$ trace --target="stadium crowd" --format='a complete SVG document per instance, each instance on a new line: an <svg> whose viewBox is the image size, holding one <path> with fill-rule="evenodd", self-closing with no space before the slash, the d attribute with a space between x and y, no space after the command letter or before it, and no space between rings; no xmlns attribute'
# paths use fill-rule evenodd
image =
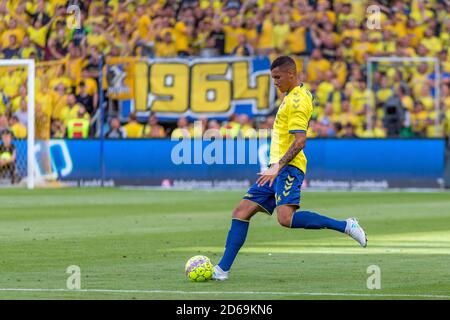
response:
<svg viewBox="0 0 450 320"><path fill-rule="evenodd" d="M135 56L166 57L235 55L240 56L264 55L272 58L281 54L288 54L297 59L301 71L299 76L316 98L316 106L308 133L309 137L439 137L450 132L450 0L373 1L361 0L251 0L247 1L189 0L112 0L108 1L44 0L20 1L0 0L0 59L34 58L46 69L55 66L52 73L41 73L37 68L36 89L36 137L42 139L67 137L82 138L95 136L93 119L99 106L99 64L102 56ZM27 137L27 104L26 71L2 67L0 71L0 130L9 129L17 139ZM110 138L172 137L193 136L193 124L184 118L178 119L177 127L160 122L152 113L146 123L141 123L135 113L131 113L127 123L109 113L106 136ZM271 128L273 115L257 120L241 114L222 122L212 119L202 119L203 127L220 136L249 137L256 135L253 129ZM426 62L407 64L378 63L374 65L373 88L366 88L366 60L368 56L437 57L441 69L440 98L437 110L433 99L436 95L434 65ZM69 5L79 6L81 14L81 28L70 28L76 23L74 16L66 16ZM379 7L379 23L366 14L369 4ZM368 113L369 106L374 106L373 112Z"/></svg>

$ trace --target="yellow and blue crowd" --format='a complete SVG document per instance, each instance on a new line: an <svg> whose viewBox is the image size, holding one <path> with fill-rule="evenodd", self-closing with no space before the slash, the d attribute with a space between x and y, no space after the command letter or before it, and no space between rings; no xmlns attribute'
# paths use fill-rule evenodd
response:
<svg viewBox="0 0 450 320"><path fill-rule="evenodd" d="M99 103L99 63L102 56L147 56L164 57L218 55L264 55L273 58L282 53L294 57L298 63L299 77L315 96L315 107L308 131L308 137L342 137L381 138L389 136L420 137L439 137L450 132L450 6L448 1L438 0L375 1L361 0L241 0L112 0L108 1L24 0L0 0L0 59L28 58L37 60L35 91L36 101L36 137L41 139L56 138L81 138L96 136L91 128ZM26 70L0 67L0 130L8 129L19 139L27 136L27 103ZM145 122L132 113L126 123L110 114L106 136L112 138L194 137L193 123L184 118L178 119L176 126L164 124L152 113ZM273 123L273 116L255 119L236 113L226 121L201 119L202 125L212 136L255 137L255 129L268 129ZM434 63L379 63L374 65L373 86L367 89L366 61L369 56L438 57L441 72L440 99L436 107ZM80 24L77 29L75 15L67 15L67 8L73 4L80 8ZM379 14L368 14L368 5L376 5ZM394 110L394 122L390 110Z"/></svg>

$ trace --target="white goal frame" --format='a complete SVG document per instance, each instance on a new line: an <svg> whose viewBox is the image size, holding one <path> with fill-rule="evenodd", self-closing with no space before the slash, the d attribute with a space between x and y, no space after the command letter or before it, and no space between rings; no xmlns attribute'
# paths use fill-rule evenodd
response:
<svg viewBox="0 0 450 320"><path fill-rule="evenodd" d="M27 118L28 120L27 129L27 189L34 189L35 183L35 153L35 105L35 61L32 59L0 59L0 67L9 66L16 67L27 67L27 91L28 103Z"/></svg>
<svg viewBox="0 0 450 320"><path fill-rule="evenodd" d="M434 62L434 71L435 75L434 88L435 92L434 103L435 111L438 112L440 108L440 89L441 79L439 59L436 57L369 57L367 60L367 80L367 89L371 92L373 84L372 77L373 79L373 73L372 64L375 62L411 62L415 63L426 62ZM369 129L373 129L372 116L373 112L375 108L372 97L368 97L369 103L369 108L367 116L368 125ZM438 117L436 117L435 126L438 127L439 123Z"/></svg>

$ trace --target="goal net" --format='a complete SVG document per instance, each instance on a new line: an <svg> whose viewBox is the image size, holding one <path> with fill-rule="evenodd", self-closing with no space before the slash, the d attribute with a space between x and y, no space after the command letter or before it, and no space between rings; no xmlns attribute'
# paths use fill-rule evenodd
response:
<svg viewBox="0 0 450 320"><path fill-rule="evenodd" d="M51 72L50 67L36 68L34 60L13 59L15 60L0 60L0 131L1 135L0 148L0 186L4 187L15 186L21 186L31 189L37 186L48 186L57 182L58 175L54 168L50 151L51 145L50 135L51 127L51 103L46 102L51 98L51 93L47 91L48 86L46 73Z"/></svg>

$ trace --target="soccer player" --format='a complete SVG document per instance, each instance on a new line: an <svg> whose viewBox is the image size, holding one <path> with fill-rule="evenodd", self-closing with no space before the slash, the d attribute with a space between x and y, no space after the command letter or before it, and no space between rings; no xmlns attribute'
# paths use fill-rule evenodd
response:
<svg viewBox="0 0 450 320"><path fill-rule="evenodd" d="M278 110L273 128L270 152L270 168L261 174L255 184L251 186L233 213L231 227L228 233L224 254L219 263L214 267L213 280L224 280L228 279L231 267L240 249L245 242L250 220L257 212L264 211L271 215L276 207L278 222L283 226L289 228L318 229L331 229L347 234L358 242L362 247L366 247L367 241L365 232L359 225L355 217L340 221L309 211L300 211L300 195L301 187L306 171L307 160L303 151L306 143L306 134L313 107L313 96L298 79L295 61L287 56L281 56L274 60L271 66L271 74L276 86L285 96Z"/></svg>

